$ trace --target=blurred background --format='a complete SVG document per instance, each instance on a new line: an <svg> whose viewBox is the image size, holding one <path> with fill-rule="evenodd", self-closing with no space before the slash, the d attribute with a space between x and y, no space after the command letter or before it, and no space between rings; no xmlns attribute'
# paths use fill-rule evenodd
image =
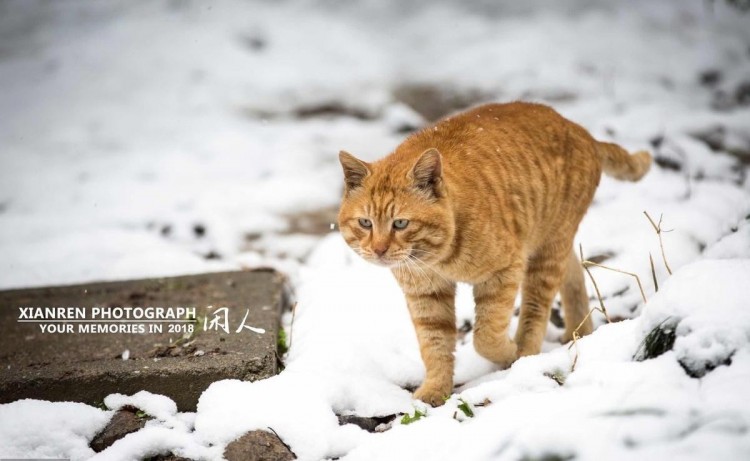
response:
<svg viewBox="0 0 750 461"><path fill-rule="evenodd" d="M611 258L639 237L630 232L613 241L609 226L628 211L641 221L644 204L654 205L654 217L665 211L682 230L672 240L693 244L675 249L671 258L689 260L728 231L748 204L747 172L750 156L750 2L740 0L510 1L289 0L285 1L74 1L0 0L0 288L46 285L269 266L294 273L321 238L332 230L343 185L336 154L343 148L369 161L387 154L409 133L449 113L485 101L527 100L548 103L598 136L632 149L647 148L657 154L657 170L644 185L624 191L606 182L596 200L615 212L581 228L591 250ZM612 197L637 196L635 202L619 202ZM645 238L653 239L653 232L643 220Z"/></svg>

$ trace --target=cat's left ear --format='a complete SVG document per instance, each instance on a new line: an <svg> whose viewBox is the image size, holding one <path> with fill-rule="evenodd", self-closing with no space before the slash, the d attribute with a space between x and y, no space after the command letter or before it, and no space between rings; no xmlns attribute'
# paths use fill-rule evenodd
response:
<svg viewBox="0 0 750 461"><path fill-rule="evenodd" d="M436 148L431 148L424 151L414 166L410 175L414 182L415 187L420 190L428 193L433 197L438 197L442 196L443 189L442 184L442 160L440 152Z"/></svg>

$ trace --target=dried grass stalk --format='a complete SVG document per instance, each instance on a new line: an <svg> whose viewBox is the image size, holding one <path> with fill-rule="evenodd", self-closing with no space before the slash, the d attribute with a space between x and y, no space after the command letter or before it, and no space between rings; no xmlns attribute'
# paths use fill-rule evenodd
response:
<svg viewBox="0 0 750 461"><path fill-rule="evenodd" d="M647 218L654 229L658 237L662 256L664 264L670 276L672 273L671 269L667 261L663 244L662 233L665 232L671 232L671 230L667 231L663 230L661 227L663 216L661 213L658 224L654 222L654 221L646 211L643 212Z"/></svg>

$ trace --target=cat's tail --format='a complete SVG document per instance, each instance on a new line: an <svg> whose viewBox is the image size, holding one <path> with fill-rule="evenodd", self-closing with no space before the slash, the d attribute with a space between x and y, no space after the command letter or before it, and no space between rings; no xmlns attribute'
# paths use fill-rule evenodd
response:
<svg viewBox="0 0 750 461"><path fill-rule="evenodd" d="M639 151L631 155L626 150L614 143L596 142L596 148L602 160L602 164L604 173L617 179L621 180L636 181L640 179L649 171L652 161L652 156L646 151Z"/></svg>

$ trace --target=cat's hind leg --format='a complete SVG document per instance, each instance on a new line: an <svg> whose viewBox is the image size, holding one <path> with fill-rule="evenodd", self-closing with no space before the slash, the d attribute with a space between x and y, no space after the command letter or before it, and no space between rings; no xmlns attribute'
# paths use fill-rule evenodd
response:
<svg viewBox="0 0 750 461"><path fill-rule="evenodd" d="M578 335L581 336L587 335L593 331L593 324L590 316L587 318L589 310L589 300L585 284L582 266L575 251L571 251L568 260L565 276L560 290L564 315L565 331L561 339L562 344L572 340L573 333L578 327Z"/></svg>
<svg viewBox="0 0 750 461"><path fill-rule="evenodd" d="M522 302L518 327L515 338L519 357L540 353L550 316L552 301L560 288L566 271L570 249L570 244L559 244L547 244L533 253L527 262L522 291Z"/></svg>
<svg viewBox="0 0 750 461"><path fill-rule="evenodd" d="M510 366L517 358L517 347L508 334L508 329L513 313L515 300L523 273L523 262L520 260L515 262L509 267L496 273L487 280L474 285L475 312L476 316L473 341L475 350L483 357L504 367Z"/></svg>

